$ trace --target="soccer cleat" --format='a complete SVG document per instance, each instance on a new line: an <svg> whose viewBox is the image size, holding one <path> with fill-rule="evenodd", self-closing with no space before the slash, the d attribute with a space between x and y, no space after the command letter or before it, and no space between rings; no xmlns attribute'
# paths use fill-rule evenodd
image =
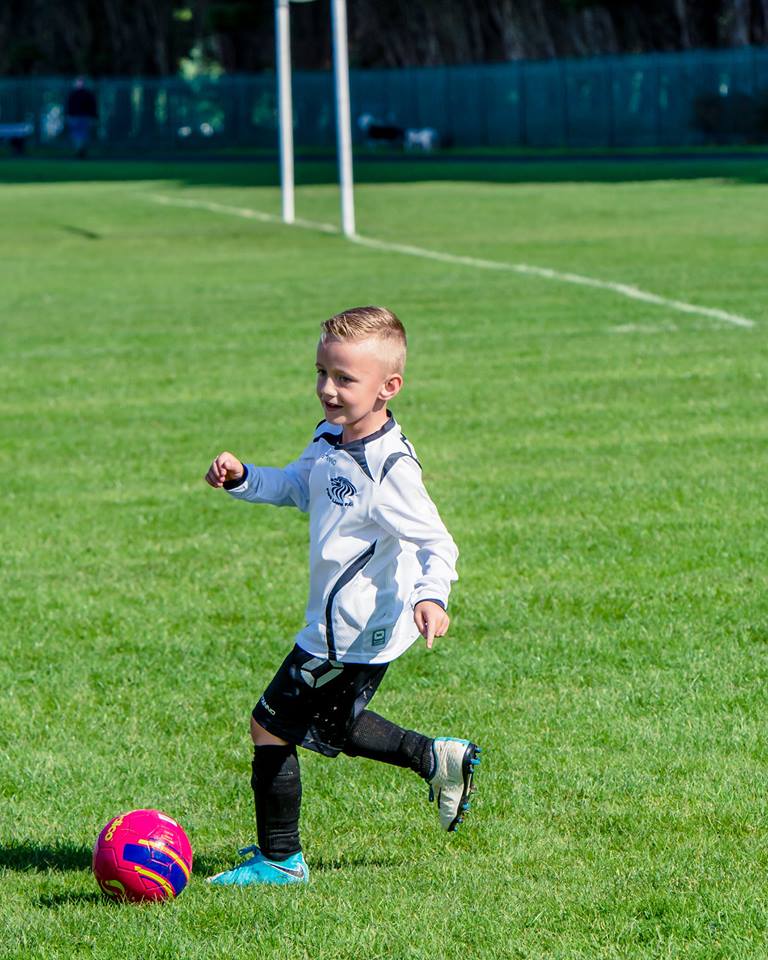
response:
<svg viewBox="0 0 768 960"><path fill-rule="evenodd" d="M441 825L447 831L454 832L463 821L464 815L469 809L469 795L476 789L473 785L473 779L476 766L480 763L481 748L467 740L443 737L434 738L432 748L434 763L432 776L427 780L430 786L429 801L437 800Z"/></svg>
<svg viewBox="0 0 768 960"><path fill-rule="evenodd" d="M212 885L233 886L245 886L259 884L280 885L298 883L307 883L309 879L309 871L301 851L282 861L278 861L267 859L255 845L239 850L241 857L251 852L253 855L232 870L226 871L207 878L206 882Z"/></svg>

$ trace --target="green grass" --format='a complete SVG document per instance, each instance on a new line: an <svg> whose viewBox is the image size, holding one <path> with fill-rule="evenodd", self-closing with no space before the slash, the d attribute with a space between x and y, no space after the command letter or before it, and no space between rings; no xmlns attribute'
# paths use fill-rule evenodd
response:
<svg viewBox="0 0 768 960"><path fill-rule="evenodd" d="M0 956L4 958L502 958L764 958L768 933L766 521L766 164L755 161L692 174L682 165L536 166L506 182L481 182L482 165L426 182L380 171L357 189L359 229L366 235L495 260L523 261L645 287L663 295L744 314L757 322L751 330L620 298L608 292L358 248L336 237L151 203L151 191L278 212L274 172L248 166L4 163L0 169L2 428L3 633L0 651ZM374 706L397 722L432 733L469 734L486 748L475 808L463 834L442 835L422 784L407 772L342 757L332 762L303 752L303 836L313 882L304 890L212 891L201 880L254 838L249 784L248 714L301 623L306 584L306 522L298 512L234 504L201 481L211 457L225 447L267 464L283 464L299 450L321 413L312 391L317 323L342 307L369 302L386 302L404 318L411 342L407 386L394 409L423 461L427 484L462 552L451 634L429 655L418 644L390 670ZM194 881L177 902L160 907L114 907L101 900L89 871L91 844L108 817L137 806L159 806L185 824L196 853ZM298 192L300 216L336 219L337 194L320 167Z"/></svg>

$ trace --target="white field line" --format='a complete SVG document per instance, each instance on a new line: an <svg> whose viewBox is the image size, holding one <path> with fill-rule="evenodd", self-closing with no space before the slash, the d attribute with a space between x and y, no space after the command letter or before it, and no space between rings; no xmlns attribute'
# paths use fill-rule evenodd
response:
<svg viewBox="0 0 768 960"><path fill-rule="evenodd" d="M617 283L587 276L523 263L511 263L451 254L419 247L356 235L349 239L356 244L374 249L480 269L511 272L610 291L622 296L685 313L711 318L744 328L752 328L756 323L751 319L716 308L696 305L683 301L664 297L629 284ZM146 194L147 198L161 204L201 209L274 224L284 224L279 216L260 211L201 200L174 198L157 194ZM336 234L340 233L339 228L332 224L296 218L292 226Z"/></svg>
<svg viewBox="0 0 768 960"><path fill-rule="evenodd" d="M261 211L244 208L235 207L208 201L170 197L158 194L145 194L146 198L164 205L201 209L213 212L237 216L262 222L283 225L282 217ZM292 225L307 229L336 234L340 232L338 227L332 224L319 222L296 218Z"/></svg>

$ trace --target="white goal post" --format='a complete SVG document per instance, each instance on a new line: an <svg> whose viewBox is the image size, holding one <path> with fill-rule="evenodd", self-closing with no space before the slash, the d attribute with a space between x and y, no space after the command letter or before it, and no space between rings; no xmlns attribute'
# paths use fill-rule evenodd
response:
<svg viewBox="0 0 768 960"><path fill-rule="evenodd" d="M346 0L332 0L332 18L338 163L341 200L341 217L343 233L348 236L355 236L352 148L348 56ZM293 223L295 219L293 122L289 6L290 2L312 2L312 0L275 0L276 54L282 207L282 218L285 223Z"/></svg>

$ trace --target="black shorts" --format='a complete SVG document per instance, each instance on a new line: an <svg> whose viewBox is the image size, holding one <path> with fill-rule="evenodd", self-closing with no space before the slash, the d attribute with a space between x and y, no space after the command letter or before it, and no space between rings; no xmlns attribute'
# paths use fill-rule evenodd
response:
<svg viewBox="0 0 768 960"><path fill-rule="evenodd" d="M388 664L346 663L315 658L298 646L294 646L253 710L253 718L269 732L280 738L331 757L341 752L353 723L371 700L386 672Z"/></svg>

